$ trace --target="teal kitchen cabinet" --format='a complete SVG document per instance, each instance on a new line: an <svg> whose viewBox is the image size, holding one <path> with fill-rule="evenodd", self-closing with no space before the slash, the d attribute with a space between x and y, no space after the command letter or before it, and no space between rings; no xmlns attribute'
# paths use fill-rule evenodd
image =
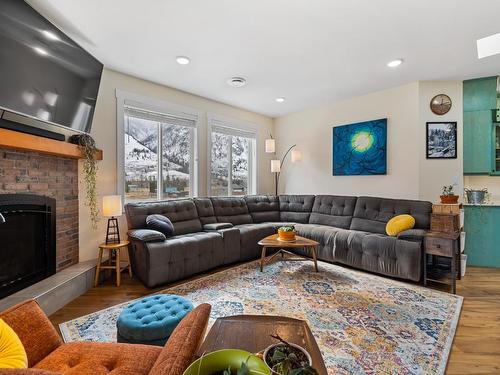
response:
<svg viewBox="0 0 500 375"><path fill-rule="evenodd" d="M474 266L479 266L500 268L500 231L498 230L500 223L500 206L484 205L464 205L465 216L464 229L466 233L465 246L465 252L468 256L467 261L467 265Z"/></svg>
<svg viewBox="0 0 500 375"><path fill-rule="evenodd" d="M464 174L489 174L494 172L494 165L492 159L494 154L492 149L494 144L492 113L491 109L479 111L464 112L463 125L463 160Z"/></svg>
<svg viewBox="0 0 500 375"><path fill-rule="evenodd" d="M463 81L463 112L491 110L497 108L497 76L489 77Z"/></svg>

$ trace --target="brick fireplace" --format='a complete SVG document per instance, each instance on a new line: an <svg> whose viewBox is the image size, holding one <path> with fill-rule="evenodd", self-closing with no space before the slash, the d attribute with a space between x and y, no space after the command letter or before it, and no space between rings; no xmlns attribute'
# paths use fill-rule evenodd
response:
<svg viewBox="0 0 500 375"><path fill-rule="evenodd" d="M13 194L26 193L47 196L56 199L56 270L59 271L71 265L78 263L79 252L78 199L78 159L47 155L34 152L13 150L0 148L0 194Z"/></svg>

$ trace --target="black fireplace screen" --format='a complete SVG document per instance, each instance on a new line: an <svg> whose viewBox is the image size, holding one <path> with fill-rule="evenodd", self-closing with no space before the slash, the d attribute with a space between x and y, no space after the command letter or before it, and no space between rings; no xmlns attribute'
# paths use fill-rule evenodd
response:
<svg viewBox="0 0 500 375"><path fill-rule="evenodd" d="M48 197L24 194L0 194L0 243L0 299L39 281L55 273L56 265L55 256L56 250L55 239L55 200Z"/></svg>

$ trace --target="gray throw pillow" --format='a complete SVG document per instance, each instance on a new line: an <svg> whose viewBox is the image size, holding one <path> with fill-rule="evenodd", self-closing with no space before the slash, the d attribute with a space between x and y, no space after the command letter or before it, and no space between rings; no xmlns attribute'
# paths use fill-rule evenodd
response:
<svg viewBox="0 0 500 375"><path fill-rule="evenodd" d="M163 233L167 238L173 235L174 231L174 227L172 223L166 216L158 214L148 215L146 219L147 228L153 230Z"/></svg>

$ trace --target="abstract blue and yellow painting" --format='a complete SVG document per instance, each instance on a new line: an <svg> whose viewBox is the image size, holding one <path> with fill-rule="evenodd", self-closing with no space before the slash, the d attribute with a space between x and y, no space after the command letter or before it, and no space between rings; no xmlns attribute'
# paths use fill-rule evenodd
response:
<svg viewBox="0 0 500 375"><path fill-rule="evenodd" d="M369 121L340 126L333 127L333 175L337 176L356 175L382 175L387 173L387 119L378 119Z"/></svg>

